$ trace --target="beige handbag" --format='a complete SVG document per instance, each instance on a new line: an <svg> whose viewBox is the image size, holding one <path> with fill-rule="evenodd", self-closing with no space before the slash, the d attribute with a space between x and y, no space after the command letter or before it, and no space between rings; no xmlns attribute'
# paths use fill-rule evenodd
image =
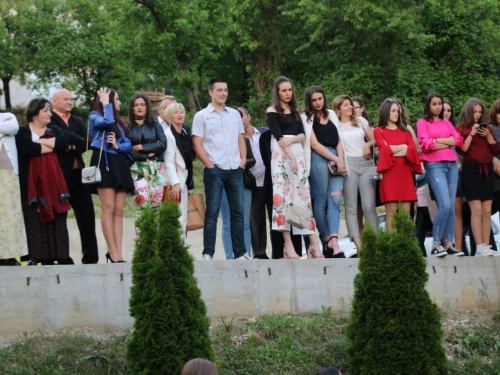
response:
<svg viewBox="0 0 500 375"><path fill-rule="evenodd" d="M99 168L103 149L105 130L103 132L103 136L100 150L99 159L97 166L93 166L82 169L82 184L93 184L101 182L102 178L101 173ZM86 147L86 152L88 152L89 134L89 129L88 132Z"/></svg>
<svg viewBox="0 0 500 375"><path fill-rule="evenodd" d="M290 225L294 226L294 227L302 229L306 228L309 229L311 220L312 220L311 213L308 209L302 206L298 205L288 204L285 214L285 222Z"/></svg>

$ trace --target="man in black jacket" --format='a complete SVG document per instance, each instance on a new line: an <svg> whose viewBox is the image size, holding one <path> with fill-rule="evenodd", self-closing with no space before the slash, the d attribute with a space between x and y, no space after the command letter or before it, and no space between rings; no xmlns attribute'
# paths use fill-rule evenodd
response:
<svg viewBox="0 0 500 375"><path fill-rule="evenodd" d="M50 127L58 127L64 130L67 135L70 144L66 153L60 155L59 159L59 163L70 193L69 203L74 211L81 238L83 256L82 261L83 264L93 264L98 262L98 248L95 227L95 215L93 203L90 192L87 186L81 182L81 171L85 166L82 155L86 150L87 134L87 129L81 119L71 115L71 111L73 107L73 102L71 94L68 90L63 89L56 92L53 97L53 109Z"/></svg>

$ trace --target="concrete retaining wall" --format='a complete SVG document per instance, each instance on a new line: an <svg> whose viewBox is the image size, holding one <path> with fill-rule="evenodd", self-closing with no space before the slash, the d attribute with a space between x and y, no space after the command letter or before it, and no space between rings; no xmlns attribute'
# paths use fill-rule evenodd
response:
<svg viewBox="0 0 500 375"><path fill-rule="evenodd" d="M0 335L17 333L80 327L132 327L133 321L128 312L128 302L131 284L131 263L126 264L26 267L2 267L0 275ZM210 317L229 316L256 316L289 313L298 314L321 311L323 306L332 306L334 311L349 311L354 290L353 279L357 271L358 259L319 259L315 260L223 261L195 262L195 276L201 289ZM456 258L448 257L444 259L428 259L427 271L430 277L427 288L432 298L443 309L463 309L500 306L500 257Z"/></svg>

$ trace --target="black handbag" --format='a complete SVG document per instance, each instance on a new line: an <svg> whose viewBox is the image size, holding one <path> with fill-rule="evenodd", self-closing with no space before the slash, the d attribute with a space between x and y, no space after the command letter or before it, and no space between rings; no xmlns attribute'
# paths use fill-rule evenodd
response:
<svg viewBox="0 0 500 375"><path fill-rule="evenodd" d="M254 175L253 174L249 169L245 169L243 175L243 180L245 188L246 188L250 190L254 190L256 187L256 180Z"/></svg>

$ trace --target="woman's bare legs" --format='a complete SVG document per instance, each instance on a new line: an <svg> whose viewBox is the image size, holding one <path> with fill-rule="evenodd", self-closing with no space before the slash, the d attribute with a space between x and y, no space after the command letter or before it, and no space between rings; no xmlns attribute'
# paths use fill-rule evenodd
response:
<svg viewBox="0 0 500 375"><path fill-rule="evenodd" d="M300 258L296 253L292 243L291 236L289 231L283 231L284 242L284 259L300 259Z"/></svg>
<svg viewBox="0 0 500 375"><path fill-rule="evenodd" d="M463 202L463 198L461 197L456 197L455 202L455 231L454 235L455 247L458 251L462 251L463 228L462 210Z"/></svg>
<svg viewBox="0 0 500 375"><path fill-rule="evenodd" d="M311 234L307 236L309 236L310 244L308 251L307 249L308 258L312 257L315 258L325 258L320 249L318 245L318 242L315 234Z"/></svg>
<svg viewBox="0 0 500 375"><path fill-rule="evenodd" d="M489 245L489 241L491 228L491 206L492 202L491 200L485 201L474 200L469 202L471 210L471 226L475 241L477 245L484 244Z"/></svg>
<svg viewBox="0 0 500 375"><path fill-rule="evenodd" d="M123 260L121 247L122 245L123 223L123 209L125 201L126 192L118 192L113 188L99 188L97 189L101 204L101 224L104 236L107 243L109 253L112 260L115 261Z"/></svg>

